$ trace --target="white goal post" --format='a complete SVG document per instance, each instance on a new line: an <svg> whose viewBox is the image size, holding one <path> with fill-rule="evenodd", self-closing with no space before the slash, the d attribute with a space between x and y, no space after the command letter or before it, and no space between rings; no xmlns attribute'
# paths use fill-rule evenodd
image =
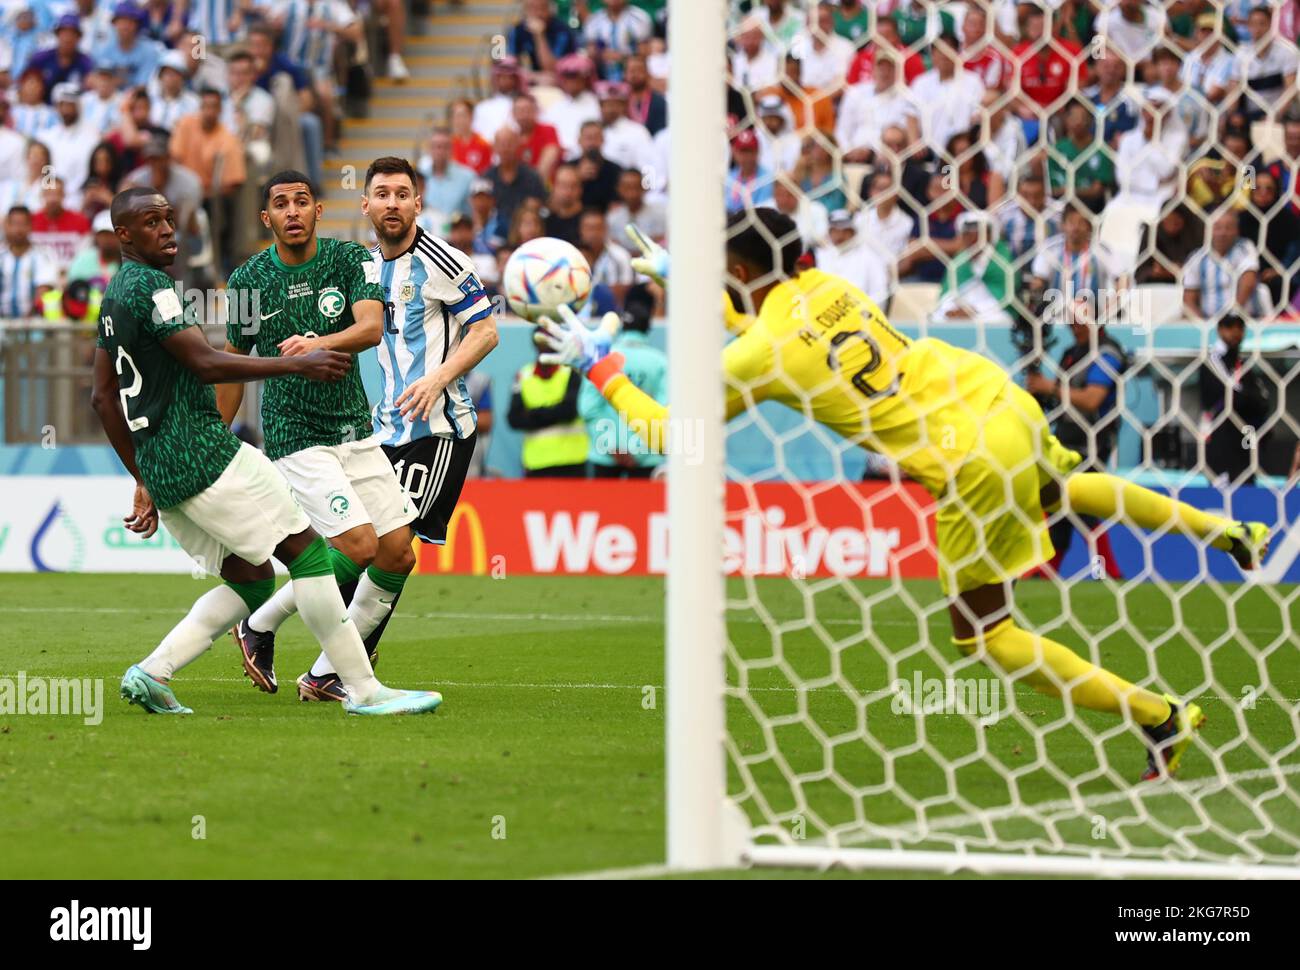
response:
<svg viewBox="0 0 1300 970"><path fill-rule="evenodd" d="M1119 760L1141 750L1132 724L1071 723L1073 705L1011 686L996 715L958 712L949 737L928 734L920 707L907 706L887 731L875 735L868 721L898 699L897 678L922 669L941 678L989 676L987 670L950 644L946 602L917 594L892 567L874 587L794 569L726 580L727 461L721 311L728 134L723 89L734 10L727 0L669 0L671 158L668 203L672 265L666 305L671 423L667 492L670 542L666 586L666 860L670 869L703 870L756 866L1126 877L1300 879L1300 686L1297 663L1300 589L1277 589L1290 560L1248 584L1211 578L1200 551L1201 573L1189 584L1171 582L1149 568L1120 582L1084 581L1115 594L1117 618L1099 634L1091 603L1071 580L1051 579L1036 588L1060 594L1060 613L1040 622L1045 635L1060 636L1100 665L1104 643L1119 630L1148 668L1133 681L1158 692L1168 683L1160 660L1180 651L1198 652L1205 674L1195 686L1213 722L1236 724L1232 735L1193 744L1198 772L1141 788ZM1234 650L1259 673L1250 683L1272 725L1291 737L1265 746L1252 732L1255 714L1238 703L1241 684L1216 663ZM808 484L783 467L777 484L799 493L810 509L827 488L843 484L843 457L856 447L823 429L839 479ZM1180 635L1182 605L1199 596L1200 609L1225 616L1226 630ZM1179 391L1188 380L1185 363L1166 363L1142 329L1137 354ZM986 731L1023 735L1025 765L987 755ZM1141 612L1155 590L1171 608L1164 630ZM769 435L777 464L790 434L754 418L748 426ZM994 325L971 324L981 349ZM1261 605L1279 624L1276 633L1259 619ZM1073 762L1058 754L1070 745L1085 754ZM1278 534L1273 540L1294 552L1295 540ZM1142 469L1151 465L1149 436Z"/></svg>

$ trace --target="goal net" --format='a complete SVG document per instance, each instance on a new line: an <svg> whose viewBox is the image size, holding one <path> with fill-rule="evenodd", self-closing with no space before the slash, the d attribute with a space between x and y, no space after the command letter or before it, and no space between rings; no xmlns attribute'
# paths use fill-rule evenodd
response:
<svg viewBox="0 0 1300 970"><path fill-rule="evenodd" d="M1296 493L1300 281L1296 281L1300 132L1294 4L984 2L712 3L670 5L671 115L669 345L674 426L699 425L670 456L668 659L669 862L690 867L746 864L1128 875L1300 875L1300 642L1297 638ZM1058 644L1141 691L1197 705L1206 717L1173 775L1139 782L1150 749L1133 708L1094 710L1041 659L1008 674L982 644L956 646L948 594L996 574L1015 575L1010 619L1017 629ZM1044 487L1070 490L1047 438L1035 431L1035 407L1083 465L1231 522L1261 521L1273 528L1271 552L1253 572L1174 519L1137 526L1126 498L1109 515L1084 504L1041 507ZM787 303L797 319L771 329L770 356L717 377L725 336L709 314L723 285ZM954 363L943 379L891 371L890 357L933 337L1003 368L1023 392L989 401ZM780 253L793 241L804 251L796 272L842 276L880 305L900 342L885 347L861 308L784 295ZM774 278L737 278L723 241L756 226L771 246ZM1054 546L1009 549L1007 530L1035 537L1046 524ZM819 375L786 341L825 351ZM907 414L923 428L912 442L889 427ZM740 396L740 412L722 427L723 395ZM727 100L706 98L726 73ZM845 337L844 313L862 319Z"/></svg>

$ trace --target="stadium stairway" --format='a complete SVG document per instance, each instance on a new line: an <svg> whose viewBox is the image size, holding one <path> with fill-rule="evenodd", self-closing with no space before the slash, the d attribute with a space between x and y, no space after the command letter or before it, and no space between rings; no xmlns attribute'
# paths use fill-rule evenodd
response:
<svg viewBox="0 0 1300 970"><path fill-rule="evenodd" d="M479 78L487 82L493 36L500 35L518 16L518 3L499 0L463 0L458 5L441 0L430 13L409 19L405 60L412 77L401 85L386 78L375 78L365 117L348 119L343 127L339 155L325 159L324 212L319 228L323 235L367 240L369 227L360 212L359 201L364 173L371 160L382 155L399 155L415 162L424 147L432 120L444 121L447 104L459 97L476 99L486 92L477 87Z"/></svg>

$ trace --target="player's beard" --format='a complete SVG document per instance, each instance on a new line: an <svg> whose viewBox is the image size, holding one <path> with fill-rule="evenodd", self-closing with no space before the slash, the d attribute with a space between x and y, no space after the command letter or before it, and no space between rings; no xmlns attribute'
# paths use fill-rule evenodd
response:
<svg viewBox="0 0 1300 970"><path fill-rule="evenodd" d="M317 221L314 212L300 220L305 233L300 240L291 240L286 238L279 233L274 233L278 244L291 252L305 253L313 246L316 238L316 231Z"/></svg>
<svg viewBox="0 0 1300 970"><path fill-rule="evenodd" d="M386 214L382 215L378 221L374 223L376 233L381 242L391 245L402 241L411 230L415 222L415 216L413 212L408 219L399 214L395 214L396 218L400 220L400 228L394 231L386 220L390 217Z"/></svg>

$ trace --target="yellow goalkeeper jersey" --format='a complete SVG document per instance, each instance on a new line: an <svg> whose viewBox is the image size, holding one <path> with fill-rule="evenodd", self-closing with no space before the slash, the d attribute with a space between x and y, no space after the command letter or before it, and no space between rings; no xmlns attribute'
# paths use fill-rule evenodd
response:
<svg viewBox="0 0 1300 970"><path fill-rule="evenodd" d="M724 350L727 420L753 404L772 399L800 412L862 446L886 455L938 497L977 440L984 415L1009 379L1005 371L988 359L933 338L913 340L895 330L872 299L845 280L814 268L774 287L756 318L728 313L727 328L740 333ZM603 391L614 407L634 419L653 423L666 417L666 410L621 378L606 385Z"/></svg>

